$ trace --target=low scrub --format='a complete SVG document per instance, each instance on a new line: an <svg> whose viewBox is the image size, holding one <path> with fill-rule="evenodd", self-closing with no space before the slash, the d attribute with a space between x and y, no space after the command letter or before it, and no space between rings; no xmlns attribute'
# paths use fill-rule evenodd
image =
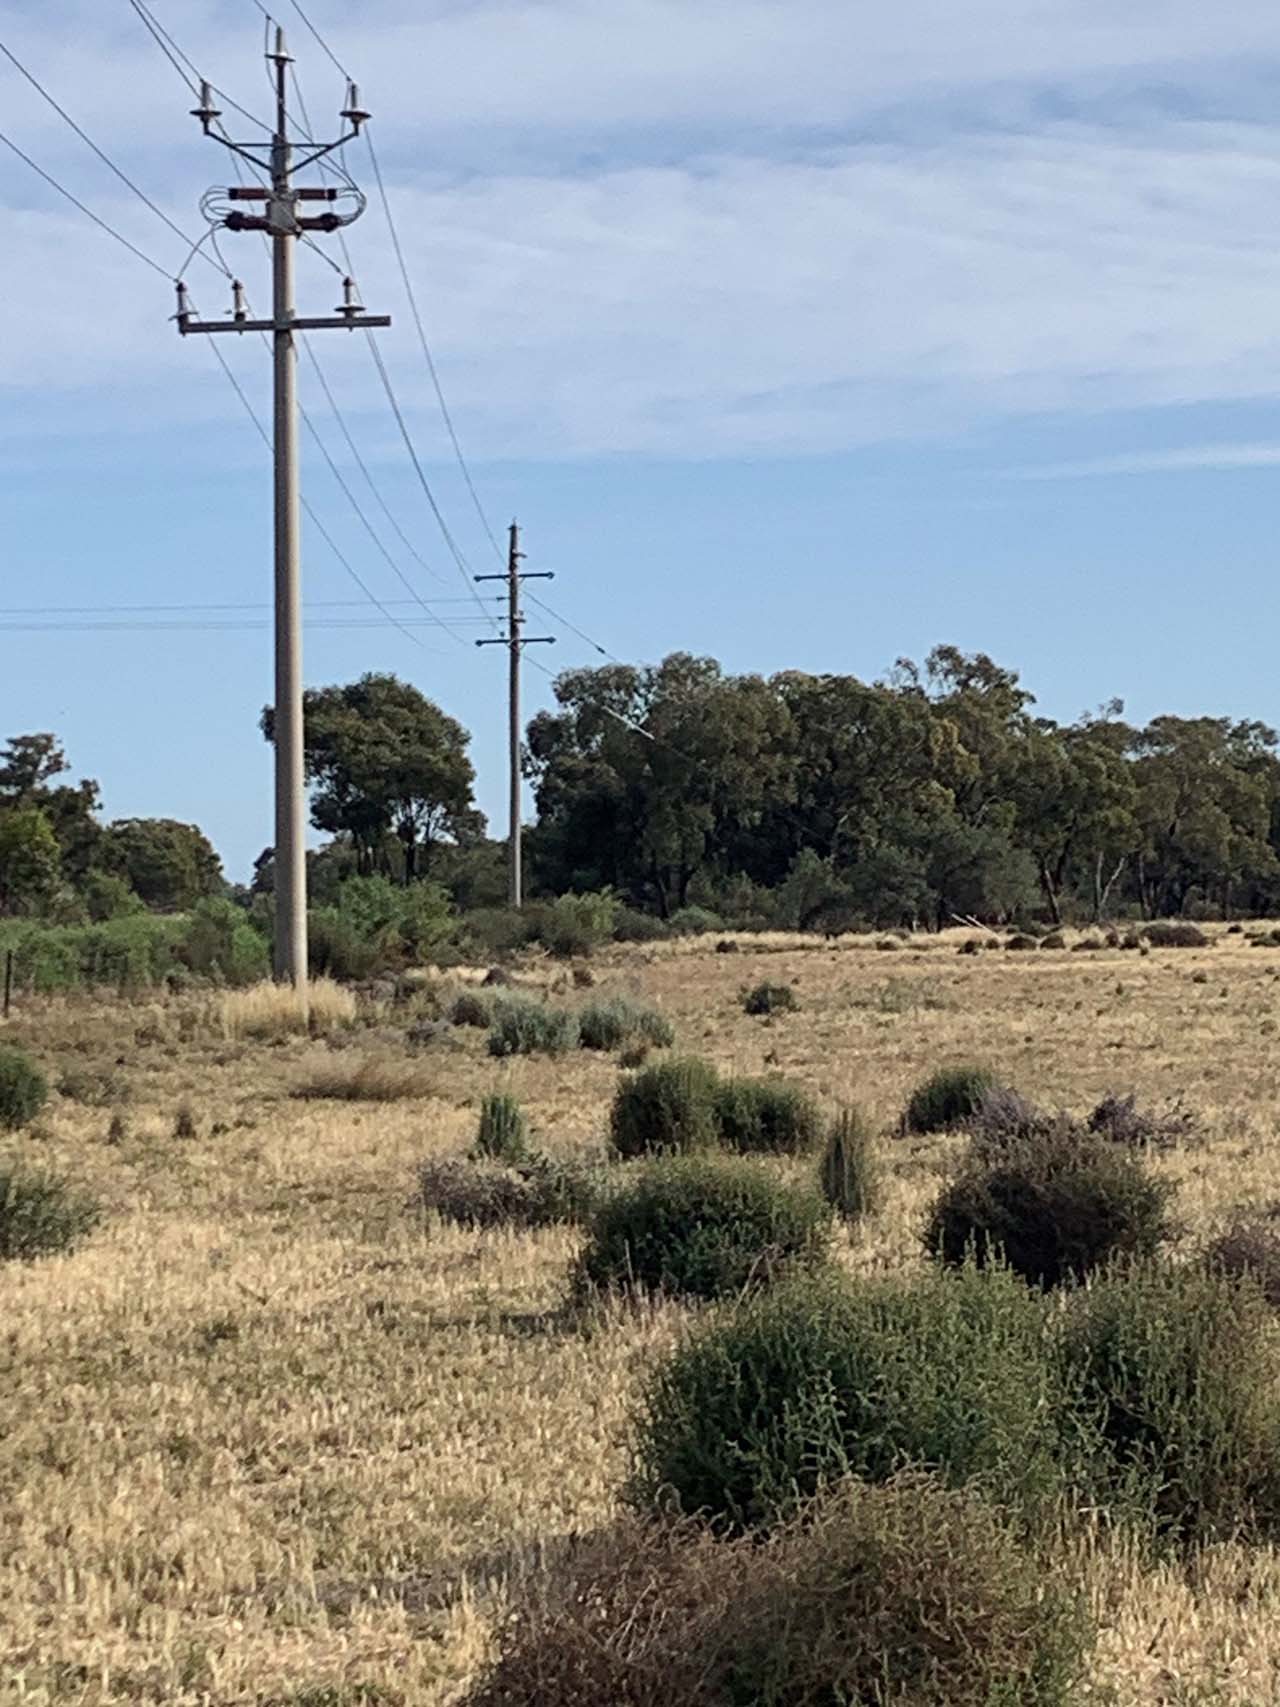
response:
<svg viewBox="0 0 1280 1707"><path fill-rule="evenodd" d="M774 1280L786 1270L819 1264L828 1252L830 1225L829 1210L815 1191L781 1182L757 1163L729 1157L687 1156L651 1162L640 1176L610 1196L595 1213L577 1273L583 1291L642 1291L699 1299L734 1296Z"/></svg>
<svg viewBox="0 0 1280 1707"><path fill-rule="evenodd" d="M1168 1210L1175 1183L1152 1173L1138 1156L1061 1119L1053 1127L1026 1137L1006 1138L998 1148L978 1143L935 1202L924 1236L927 1250L952 1267L971 1259L982 1265L998 1257L1029 1283L1046 1289L1083 1278L1117 1257L1142 1257L1152 1255L1172 1233Z"/></svg>
<svg viewBox="0 0 1280 1707"><path fill-rule="evenodd" d="M674 1042L674 1030L669 1020L655 1008L618 996L586 1004L578 1016L580 1046L588 1050L611 1051L641 1044L656 1048L669 1048Z"/></svg>
<svg viewBox="0 0 1280 1707"><path fill-rule="evenodd" d="M644 1510L671 1505L734 1531L774 1523L800 1500L849 1475L883 1483L907 1466L929 1466L954 1486L973 1482L1029 1516L1058 1494L1062 1483L1055 1419L1062 1409L1058 1369L1048 1350L1044 1307L1037 1295L1004 1270L966 1268L954 1275L942 1271L857 1282L831 1272L783 1283L744 1306L694 1328L648 1381L638 1421L630 1499Z"/></svg>
<svg viewBox="0 0 1280 1707"><path fill-rule="evenodd" d="M96 1200L75 1190L61 1177L0 1163L0 1260L27 1260L71 1251L98 1225L102 1214Z"/></svg>
<svg viewBox="0 0 1280 1707"><path fill-rule="evenodd" d="M219 1002L220 1027L227 1038L272 1040L310 1031L320 1033L355 1024L358 1003L353 992L329 978L320 977L310 980L305 1007L291 985L263 982L244 989L224 991Z"/></svg>
<svg viewBox="0 0 1280 1707"><path fill-rule="evenodd" d="M512 1166L529 1160L528 1125L518 1100L508 1093L493 1093L484 1098L473 1156L478 1159L497 1160Z"/></svg>
<svg viewBox="0 0 1280 1707"><path fill-rule="evenodd" d="M799 1005L795 990L789 985L766 982L758 984L749 990L744 991L741 997L741 1003L745 1013L752 1016L765 1016L797 1011Z"/></svg>
<svg viewBox="0 0 1280 1707"><path fill-rule="evenodd" d="M612 1144L618 1155L625 1159L668 1152L687 1152L715 1145L718 1133L717 1111L718 1077L713 1067L693 1056L660 1062L622 1080L614 1096L610 1121Z"/></svg>
<svg viewBox="0 0 1280 1707"><path fill-rule="evenodd" d="M534 1154L515 1164L472 1158L442 1158L423 1163L419 1175L420 1206L448 1222L471 1228L534 1228L582 1221L593 1212L602 1190L601 1170Z"/></svg>
<svg viewBox="0 0 1280 1707"><path fill-rule="evenodd" d="M499 1058L538 1053L561 1056L578 1045L578 1020L575 1014L548 1006L528 997L510 996L500 998L495 1002L488 1046L489 1055Z"/></svg>
<svg viewBox="0 0 1280 1707"><path fill-rule="evenodd" d="M449 1021L456 1026L488 1030L494 1019L494 998L480 991L466 990L458 994L449 1011Z"/></svg>
<svg viewBox="0 0 1280 1707"><path fill-rule="evenodd" d="M1196 925L1188 921L1154 921L1144 926L1141 933L1153 948L1204 948L1210 946L1210 938Z"/></svg>
<svg viewBox="0 0 1280 1707"><path fill-rule="evenodd" d="M795 1154L813 1149L821 1139L821 1114L815 1102L801 1088L779 1077L759 1078L736 1078L719 1083L715 1095L715 1116L718 1140L728 1149L741 1153Z"/></svg>
<svg viewBox="0 0 1280 1707"><path fill-rule="evenodd" d="M820 1187L827 1201L846 1222L855 1222L872 1214L878 1206L882 1193L882 1171L875 1150L875 1140L869 1124L858 1108L847 1107L838 1114L830 1127L819 1170Z"/></svg>
<svg viewBox="0 0 1280 1707"><path fill-rule="evenodd" d="M429 1096L431 1089L420 1068L413 1064L386 1058L362 1057L347 1059L340 1056L312 1073L292 1088L291 1096L304 1100L325 1100L380 1103Z"/></svg>
<svg viewBox="0 0 1280 1707"><path fill-rule="evenodd" d="M1065 1707L1074 1699L1089 1644L1089 1626L1069 1592L1045 1583L1042 1571L996 1514L971 1495L946 1490L921 1477L904 1477L883 1488L847 1483L810 1505L766 1540L720 1540L699 1524L630 1520L578 1544L565 1567L537 1580L502 1631L496 1658L465 1699L465 1707L817 1707L839 1703L889 1707Z"/></svg>
<svg viewBox="0 0 1280 1707"><path fill-rule="evenodd" d="M973 1149L994 1156L1021 1142L1033 1142L1052 1135L1063 1118L1043 1110L1010 1088L993 1084L982 1096L973 1114L964 1124L971 1137Z"/></svg>
<svg viewBox="0 0 1280 1707"><path fill-rule="evenodd" d="M993 1075L984 1068L964 1065L939 1070L915 1089L909 1100L902 1119L903 1129L909 1133L922 1134L959 1129L976 1114L984 1098L995 1084Z"/></svg>
<svg viewBox="0 0 1280 1707"><path fill-rule="evenodd" d="M1137 1149L1172 1149L1196 1140L1199 1135L1194 1116L1177 1106L1159 1111L1139 1108L1133 1094L1124 1097L1109 1095L1101 1101L1089 1116L1088 1125L1090 1130L1113 1142Z"/></svg>
<svg viewBox="0 0 1280 1707"><path fill-rule="evenodd" d="M1072 1413L1080 1425L1075 1452L1083 1496L1180 1543L1274 1530L1280 1511L1276 1465L1280 1447L1280 1326L1257 1288L1202 1268L1146 1263L1107 1275L1073 1298L1066 1320L1063 1354L1068 1381L1079 1395Z"/></svg>
<svg viewBox="0 0 1280 1707"><path fill-rule="evenodd" d="M11 1131L20 1130L36 1118L46 1104L49 1092L47 1079L36 1063L20 1050L7 1048L0 1051L0 1128Z"/></svg>
<svg viewBox="0 0 1280 1707"><path fill-rule="evenodd" d="M1242 1216L1235 1219L1227 1229L1209 1245L1205 1253L1206 1265L1212 1270L1236 1280L1245 1280L1255 1285L1272 1308L1280 1308L1280 1227L1275 1220Z"/></svg>

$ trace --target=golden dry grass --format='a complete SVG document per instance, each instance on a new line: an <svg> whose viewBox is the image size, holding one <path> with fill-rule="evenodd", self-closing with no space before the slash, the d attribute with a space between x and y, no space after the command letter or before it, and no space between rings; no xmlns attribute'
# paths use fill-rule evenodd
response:
<svg viewBox="0 0 1280 1707"><path fill-rule="evenodd" d="M74 1256L0 1270L0 1700L28 1703L444 1707L482 1661L504 1590L569 1534L608 1517L626 1467L626 1423L637 1380L684 1319L677 1309L614 1315L587 1334L557 1320L576 1241L570 1232L473 1233L421 1223L412 1206L415 1164L468 1147L483 1093L508 1087L525 1103L540 1143L557 1152L600 1142L617 1063L594 1053L492 1063L480 1032L455 1031L415 1056L413 1094L386 1103L301 1101L290 1093L320 1073L409 1057L388 1012L369 1012L337 1041L285 1032L254 1040L205 1001L137 1005L48 1002L16 1012L7 1030L72 1088L86 1076L128 1110L125 1138L108 1143L111 1106L60 1095L18 1148L97 1190L109 1212L103 1228ZM783 1070L830 1104L858 1100L887 1133L913 1083L941 1063L979 1059L1038 1101L1085 1109L1111 1089L1158 1101L1181 1095L1211 1139L1156 1161L1179 1176L1189 1244L1220 1230L1236 1206L1280 1200L1275 1114L1280 1070L1280 957L1224 933L1210 950L956 954L963 931L886 952L866 938L823 944L774 936L720 957L707 940L616 951L599 963L599 994L643 997L672 1017L681 1049L705 1053L726 1071ZM1086 1548L1086 1570L1103 1629L1088 1699L1118 1707L1261 1707L1280 1699L1280 1559L1270 1551L1216 1548L1189 1570L1148 1567L1115 1545ZM864 1271L917 1262L916 1229L956 1139L885 1140L886 1206L843 1258ZM765 976L795 984L801 1011L769 1021L743 1015L738 991ZM198 1140L174 1141L174 1114L185 1100L197 1115Z"/></svg>
<svg viewBox="0 0 1280 1707"><path fill-rule="evenodd" d="M356 1022L357 1006L354 994L330 978L321 977L311 980L305 1005L290 986L264 982L244 989L227 991L220 997L219 1008L223 1033L229 1039L245 1038L272 1040L312 1030L324 1031Z"/></svg>

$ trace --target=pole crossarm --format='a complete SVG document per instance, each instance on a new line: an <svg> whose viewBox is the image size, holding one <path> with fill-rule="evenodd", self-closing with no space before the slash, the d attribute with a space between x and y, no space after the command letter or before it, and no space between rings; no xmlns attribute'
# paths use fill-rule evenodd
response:
<svg viewBox="0 0 1280 1707"><path fill-rule="evenodd" d="M273 320L245 320L209 321L188 319L188 324L178 326L181 334L262 332L269 333L330 329L385 328L391 325L390 316L361 316L358 320L342 317L295 317L287 321L277 322Z"/></svg>

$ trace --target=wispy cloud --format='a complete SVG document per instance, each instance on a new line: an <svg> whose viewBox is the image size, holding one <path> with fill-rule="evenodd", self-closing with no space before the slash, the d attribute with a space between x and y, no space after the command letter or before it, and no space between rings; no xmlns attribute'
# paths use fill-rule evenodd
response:
<svg viewBox="0 0 1280 1707"><path fill-rule="evenodd" d="M1158 474L1182 472L1247 470L1280 466L1280 442L1243 444L1237 443L1212 444L1159 451L1123 454L1007 470L1008 477L1028 481Z"/></svg>

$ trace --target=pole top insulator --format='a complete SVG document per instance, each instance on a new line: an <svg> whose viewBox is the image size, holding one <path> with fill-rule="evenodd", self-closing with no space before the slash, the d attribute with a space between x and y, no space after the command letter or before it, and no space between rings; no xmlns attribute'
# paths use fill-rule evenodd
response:
<svg viewBox="0 0 1280 1707"><path fill-rule="evenodd" d="M344 317L349 322L353 322L356 317L364 313L364 308L359 299L359 294L353 277L347 276L343 280L343 302L337 307L336 312Z"/></svg>
<svg viewBox="0 0 1280 1707"><path fill-rule="evenodd" d="M175 281L177 310L173 318L178 325L180 331L185 331L191 319L191 310L188 289L184 281L180 279Z"/></svg>
<svg viewBox="0 0 1280 1707"><path fill-rule="evenodd" d="M275 34L275 51L267 56L279 63L292 63L292 58L287 51L285 31L283 25L277 24Z"/></svg>
<svg viewBox="0 0 1280 1707"><path fill-rule="evenodd" d="M347 105L338 116L348 121L357 133L363 125L372 115L360 106L359 91L355 82L348 80Z"/></svg>
<svg viewBox="0 0 1280 1707"><path fill-rule="evenodd" d="M200 86L200 105L191 111L191 115L201 121L205 135L209 134L212 125L221 115L221 110L213 105L211 85L203 79Z"/></svg>
<svg viewBox="0 0 1280 1707"><path fill-rule="evenodd" d="M233 303L232 316L237 321L242 321L246 319L248 313L243 284L239 279L233 279L232 284Z"/></svg>

